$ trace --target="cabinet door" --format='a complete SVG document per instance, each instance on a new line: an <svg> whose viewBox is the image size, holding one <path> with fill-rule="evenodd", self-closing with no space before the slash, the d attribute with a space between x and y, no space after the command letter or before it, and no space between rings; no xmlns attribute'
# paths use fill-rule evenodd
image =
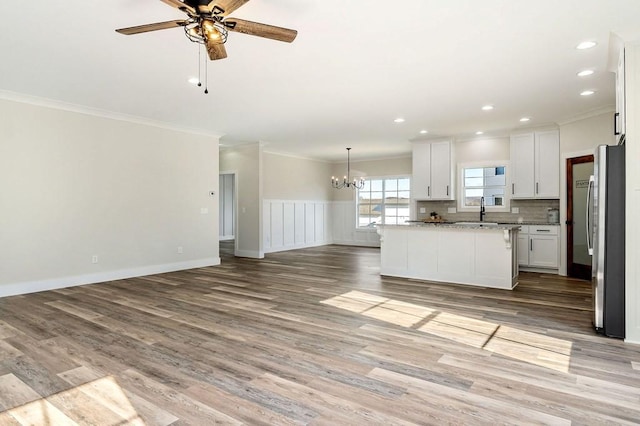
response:
<svg viewBox="0 0 640 426"><path fill-rule="evenodd" d="M452 187L451 170L451 143L447 141L443 142L435 142L431 143L431 199L453 199L454 188Z"/></svg>
<svg viewBox="0 0 640 426"><path fill-rule="evenodd" d="M535 175L536 179L535 184L535 198L559 198L559 131L536 132L535 136Z"/></svg>
<svg viewBox="0 0 640 426"><path fill-rule="evenodd" d="M411 197L414 199L427 199L431 198L431 146L427 143L413 143L412 162L412 170L411 193Z"/></svg>
<svg viewBox="0 0 640 426"><path fill-rule="evenodd" d="M549 268L558 268L558 238L555 236L539 235L531 234L529 237L529 266Z"/></svg>
<svg viewBox="0 0 640 426"><path fill-rule="evenodd" d="M511 173L512 179L511 197L515 199L518 198L533 198L535 186L534 177L534 151L535 142L534 133L526 133L528 134L515 135L511 136L510 141Z"/></svg>
<svg viewBox="0 0 640 426"><path fill-rule="evenodd" d="M518 264L521 266L529 266L529 235L525 234L518 233L517 242Z"/></svg>

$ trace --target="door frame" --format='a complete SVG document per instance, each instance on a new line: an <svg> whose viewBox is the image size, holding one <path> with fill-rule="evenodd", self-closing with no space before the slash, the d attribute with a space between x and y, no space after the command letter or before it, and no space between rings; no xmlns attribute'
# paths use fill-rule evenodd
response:
<svg viewBox="0 0 640 426"><path fill-rule="evenodd" d="M590 154L566 159L566 219L565 223L566 227L566 254L567 276L589 280L591 279L591 267L586 267L583 265L573 263L573 239L574 235L573 222L573 165L594 162L594 154Z"/></svg>

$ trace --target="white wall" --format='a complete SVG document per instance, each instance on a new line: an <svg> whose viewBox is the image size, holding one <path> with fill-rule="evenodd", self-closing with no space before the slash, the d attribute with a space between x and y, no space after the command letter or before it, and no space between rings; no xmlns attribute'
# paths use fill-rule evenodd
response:
<svg viewBox="0 0 640 426"><path fill-rule="evenodd" d="M264 170L263 177L264 181L263 190L264 199L285 200L331 200L332 190L330 183L332 168L331 164L326 162L272 153L264 152L263 157Z"/></svg>
<svg viewBox="0 0 640 426"><path fill-rule="evenodd" d="M477 162L498 161L502 160L509 161L510 157L510 137L499 137L495 138L483 138L454 142L455 163L470 163Z"/></svg>
<svg viewBox="0 0 640 426"><path fill-rule="evenodd" d="M565 223L567 211L566 159L593 154L597 146L601 144L616 144L613 132L613 109L611 111L560 125L560 238L560 263L559 274L567 275L567 232Z"/></svg>
<svg viewBox="0 0 640 426"><path fill-rule="evenodd" d="M262 247L262 171L263 167L262 152L263 148L260 143L256 143L230 148L224 148L220 150L220 173L234 173L237 198L237 216L235 234L235 255L240 257L263 258L264 254Z"/></svg>
<svg viewBox="0 0 640 426"><path fill-rule="evenodd" d="M626 45L626 173L626 281L626 341L640 344L640 261L640 222L637 217L640 210L640 73L640 40Z"/></svg>
<svg viewBox="0 0 640 426"><path fill-rule="evenodd" d="M0 99L0 296L175 270L218 264L218 199L208 194L218 189L218 138L192 134L152 126ZM92 263L93 256L98 256L98 263Z"/></svg>

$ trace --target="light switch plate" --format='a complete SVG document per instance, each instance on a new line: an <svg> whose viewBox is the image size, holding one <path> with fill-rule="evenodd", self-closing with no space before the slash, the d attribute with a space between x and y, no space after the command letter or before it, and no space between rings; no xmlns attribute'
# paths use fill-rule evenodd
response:
<svg viewBox="0 0 640 426"><path fill-rule="evenodd" d="M511 213L516 214L520 213L519 212L519 208L517 207L512 207L511 209Z"/></svg>
<svg viewBox="0 0 640 426"><path fill-rule="evenodd" d="M456 213L457 211L458 210L454 207L449 207L447 210L448 213Z"/></svg>
<svg viewBox="0 0 640 426"><path fill-rule="evenodd" d="M201 214L208 214L209 210L208 212L208 208L201 208L200 211Z"/></svg>

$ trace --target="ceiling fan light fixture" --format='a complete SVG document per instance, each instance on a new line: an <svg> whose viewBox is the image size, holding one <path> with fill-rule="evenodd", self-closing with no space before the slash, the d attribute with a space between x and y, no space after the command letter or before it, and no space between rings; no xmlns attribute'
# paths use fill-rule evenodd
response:
<svg viewBox="0 0 640 426"><path fill-rule="evenodd" d="M223 44L226 40L227 32L225 28L212 20L208 19L203 19L200 25L204 34L205 39L209 42L218 43Z"/></svg>

